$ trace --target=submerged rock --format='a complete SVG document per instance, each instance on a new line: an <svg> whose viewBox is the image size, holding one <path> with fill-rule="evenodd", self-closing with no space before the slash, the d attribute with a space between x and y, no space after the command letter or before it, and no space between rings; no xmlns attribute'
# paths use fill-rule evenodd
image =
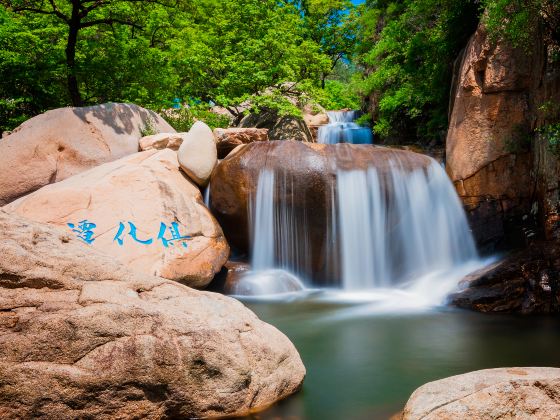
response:
<svg viewBox="0 0 560 420"><path fill-rule="evenodd" d="M268 129L258 128L229 128L225 129L221 128L217 128L213 131L217 146L218 158L221 159L225 158L230 152L238 146L244 144L261 141L268 141Z"/></svg>
<svg viewBox="0 0 560 420"><path fill-rule="evenodd" d="M452 305L467 309L471 309L482 312L514 312L527 314L546 313L560 313L560 248L556 243L545 242L532 244L530 248L509 256L502 260L469 275L460 282L460 291L451 295L448 299Z"/></svg>
<svg viewBox="0 0 560 420"><path fill-rule="evenodd" d="M0 206L5 204L49 184L57 182L104 163L109 162L139 151L139 140L142 136L142 131L149 128L156 131L172 132L176 131L154 112L132 104L110 103L101 105L79 108L62 108L48 111L25 122L0 142Z"/></svg>
<svg viewBox="0 0 560 420"><path fill-rule="evenodd" d="M24 216L33 220L63 227L72 235L80 233L80 222L95 223L91 237L83 237L94 247L113 256L131 268L146 274L157 275L195 287L202 287L209 283L227 260L229 248L219 225L203 203L199 189L180 172L176 153L168 148L162 151L152 150L139 153L100 166L55 184L49 185L4 207L6 211ZM168 242L176 234L190 237L185 241L177 240ZM69 223L74 224L75 233L68 227Z"/></svg>
<svg viewBox="0 0 560 420"><path fill-rule="evenodd" d="M213 170L217 163L217 150L212 130L203 122L197 120L188 133L183 134L183 141L178 152L178 158L181 169L197 184L203 187L207 185Z"/></svg>
<svg viewBox="0 0 560 420"><path fill-rule="evenodd" d="M540 367L504 368L481 370L451 377L425 384L414 392L407 403L403 415L402 420L487 419L523 419L548 420L557 418L560 411L560 369Z"/></svg>
<svg viewBox="0 0 560 420"><path fill-rule="evenodd" d="M305 377L305 369L293 344L275 328L261 321L238 301L214 293L200 292L170 281L133 272L97 250L88 247L62 230L23 219L0 210L0 362L0 417L5 418L166 418L203 418L217 416L242 415L265 407L297 391Z"/></svg>

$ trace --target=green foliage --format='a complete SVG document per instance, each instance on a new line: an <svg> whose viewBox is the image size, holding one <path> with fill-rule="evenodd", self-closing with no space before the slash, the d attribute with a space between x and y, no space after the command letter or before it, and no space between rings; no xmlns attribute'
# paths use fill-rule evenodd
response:
<svg viewBox="0 0 560 420"><path fill-rule="evenodd" d="M11 14L0 5L0 131L10 130L28 118L47 109L61 104L66 105L66 100L63 57L63 43L59 42L64 36L64 29L48 16L36 16L28 18Z"/></svg>
<svg viewBox="0 0 560 420"><path fill-rule="evenodd" d="M351 25L352 7L348 0L311 1L273 0L149 0L145 1L119 0L96 1L84 0L0 0L0 129L9 130L25 119L49 109L69 105L77 101L68 81L72 75L76 80L80 103L88 105L106 102L133 102L152 109L161 109L171 105L172 97L186 98L189 103L197 100L225 107L236 117L240 117L249 102L255 109L266 107L273 108L286 115L300 112L289 99L293 94L284 88L288 84L301 95L298 85L319 86L340 59L348 55L354 41ZM83 14L79 25L73 66L68 65L68 40L72 25L68 18L77 4ZM195 117L216 126L225 125L224 118L196 106L179 119L185 128Z"/></svg>
<svg viewBox="0 0 560 420"><path fill-rule="evenodd" d="M321 74L329 68L331 60L321 52L319 45L307 38L305 29L301 24L301 16L293 5L275 0L244 0L242 8L238 1L229 0L220 2L211 1L203 2L198 7L195 21L181 32L181 47L175 56L176 66L182 82L184 96L191 96L229 108L235 113L239 112L237 106L248 100L255 101L260 95L265 97L261 101L274 101L277 97L266 92L270 87L280 88L284 82L299 82L310 79L318 80Z"/></svg>
<svg viewBox="0 0 560 420"><path fill-rule="evenodd" d="M423 142L443 141L447 124L447 111L453 63L458 54L477 26L479 9L476 0L407 0L401 1L371 0L361 9L360 36L362 41L358 49L360 63L369 70L362 84L363 91L370 96L373 103L375 124L374 131L383 138L395 138L410 141L409 135Z"/></svg>
<svg viewBox="0 0 560 420"><path fill-rule="evenodd" d="M540 128L538 132L543 139L547 142L549 151L556 156L560 156L560 123L556 123L552 124L547 124Z"/></svg>
<svg viewBox="0 0 560 420"><path fill-rule="evenodd" d="M328 110L351 109L360 109L361 101L357 91L352 83L345 83L335 80L327 80L324 89L316 89L312 91L313 99L324 108Z"/></svg>
<svg viewBox="0 0 560 420"><path fill-rule="evenodd" d="M560 42L560 3L556 0L484 0L483 4L486 10L484 17L484 22L493 40L504 38L510 41L514 46L525 48L529 53L532 49L535 38L540 31L543 35L546 43L558 46Z"/></svg>
<svg viewBox="0 0 560 420"><path fill-rule="evenodd" d="M208 106L203 104L187 106L177 109L170 109L162 110L161 114L168 123L178 132L185 132L189 131L193 124L197 121L201 121L207 124L211 129L218 128L225 128L229 126L231 122L230 118L227 116L215 113Z"/></svg>
<svg viewBox="0 0 560 420"><path fill-rule="evenodd" d="M146 120L144 127L140 130L140 133L142 137L153 135L158 133L153 117L149 116Z"/></svg>

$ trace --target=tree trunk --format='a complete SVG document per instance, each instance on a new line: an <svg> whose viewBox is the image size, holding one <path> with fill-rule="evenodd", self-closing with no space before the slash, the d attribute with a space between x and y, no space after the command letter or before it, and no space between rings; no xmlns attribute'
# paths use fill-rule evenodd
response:
<svg viewBox="0 0 560 420"><path fill-rule="evenodd" d="M78 107L84 105L80 94L76 72L76 65L75 60L77 39L80 26L80 21L78 17L74 15L74 11L71 21L70 19L68 37L65 51L66 55L67 73L67 82L68 92L73 106Z"/></svg>

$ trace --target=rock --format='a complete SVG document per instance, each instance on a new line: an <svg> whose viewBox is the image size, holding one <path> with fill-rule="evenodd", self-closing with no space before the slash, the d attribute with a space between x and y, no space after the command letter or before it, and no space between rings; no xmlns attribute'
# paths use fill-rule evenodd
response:
<svg viewBox="0 0 560 420"><path fill-rule="evenodd" d="M80 108L62 108L48 111L25 122L0 142L0 165L3 169L0 174L0 206L8 203L48 184L57 182L96 166L139 151L139 140L142 136L141 132L150 126L156 131L174 132L174 129L155 113L132 104L110 103L96 106Z"/></svg>
<svg viewBox="0 0 560 420"><path fill-rule="evenodd" d="M0 406L0 418L117 418L121 419L200 418L241 415L263 408L295 392L304 380L305 369L296 350L289 340L275 328L261 321L238 301L218 294L197 291L174 282L133 272L114 260L54 227L29 221L0 211Z"/></svg>
<svg viewBox="0 0 560 420"><path fill-rule="evenodd" d="M278 121L269 132L269 136L270 140L294 140L302 142L312 142L313 138L311 132L304 121L299 118L288 116L284 116L278 120Z"/></svg>
<svg viewBox="0 0 560 420"><path fill-rule="evenodd" d="M315 127L328 124L329 123L329 119L327 114L325 110L321 110L315 113L311 111L304 112L303 118L308 127Z"/></svg>
<svg viewBox="0 0 560 420"><path fill-rule="evenodd" d="M530 142L529 137L532 130L531 97L534 83L542 79L538 73L543 69L536 48L533 56L522 49L514 49L504 41L495 43L490 40L484 26L480 26L470 40L460 60L450 115L450 123L447 138L447 170L465 204L475 234L480 245L492 248L506 241L510 245L520 237L520 221L530 210L534 184L531 179L533 162L529 150ZM514 226L517 232L511 231Z"/></svg>
<svg viewBox="0 0 560 420"><path fill-rule="evenodd" d="M213 132L217 147L218 158L221 159L225 158L234 148L240 145L260 141L268 141L268 129L246 128L227 128L229 129L216 128Z"/></svg>
<svg viewBox="0 0 560 420"><path fill-rule="evenodd" d="M281 140L293 140L307 142L312 142L313 138L311 132L303 119L290 116L279 116L277 112L272 110L264 110L257 114L249 114L242 119L239 125L240 128L265 128L269 129L268 137L270 141Z"/></svg>
<svg viewBox="0 0 560 420"><path fill-rule="evenodd" d="M524 419L547 420L557 418L560 411L560 369L541 367L503 368L482 370L450 377L423 385L413 393L406 405L402 420L493 419Z"/></svg>
<svg viewBox="0 0 560 420"><path fill-rule="evenodd" d="M139 142L140 150L142 151L155 149L160 150L167 148L177 151L182 143L184 139L180 133L159 133L152 135L146 136L141 138Z"/></svg>
<svg viewBox="0 0 560 420"><path fill-rule="evenodd" d="M20 215L36 221L64 227L70 236L75 234L67 224L72 222L77 230L81 221L95 223L91 246L111 255L130 267L145 274L156 275L195 287L202 287L209 283L227 260L229 249L220 227L203 203L199 189L180 172L176 153L168 148L162 151L152 150L138 153L100 166L57 183L49 185L4 207L6 211ZM182 243L178 241L165 247L164 241L157 238L164 223L164 239L172 238L174 221L180 235L193 238ZM129 221L137 228L136 238L141 241L153 240L151 244L135 242ZM122 246L116 238L121 228Z"/></svg>
<svg viewBox="0 0 560 420"><path fill-rule="evenodd" d="M198 121L192 126L189 132L183 135L183 142L180 147L178 153L179 164L181 168L194 182L203 187L207 185L213 170L217 163L217 150L212 131L205 123Z"/></svg>
<svg viewBox="0 0 560 420"><path fill-rule="evenodd" d="M313 263L308 276L319 282L335 281L327 273L335 274L335 270L327 270L324 248L327 240L324 234L327 230L326 226L332 222L331 205L332 194L336 187L337 170L364 169L374 165L379 171L389 170L392 158L400 157L404 170L424 168L431 164L431 159L425 156L406 151L394 150L368 145L337 144L333 145L285 141L281 142L256 142L238 147L216 167L210 183L211 209L222 227L230 245L242 254L249 254L249 230L248 211L251 197L255 195L259 176L262 169L270 169L279 177L283 179L284 190L278 190L278 197L290 197L294 215L313 221L308 224Z"/></svg>
<svg viewBox="0 0 560 420"><path fill-rule="evenodd" d="M530 314L556 313L560 312L560 248L557 243L544 242L532 244L529 248L511 255L502 260L474 272L465 277L460 283L460 291L449 296L449 300L452 305L467 309L471 309L483 312L501 312Z"/></svg>

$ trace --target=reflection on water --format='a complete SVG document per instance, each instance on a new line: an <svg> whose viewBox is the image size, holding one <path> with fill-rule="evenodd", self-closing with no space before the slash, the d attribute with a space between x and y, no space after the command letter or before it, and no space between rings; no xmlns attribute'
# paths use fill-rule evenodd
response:
<svg viewBox="0 0 560 420"><path fill-rule="evenodd" d="M303 389L300 393L250 418L266 420L271 419L343 419L347 420L386 419L401 410L409 396L418 386L436 379L479 369L509 366L560 366L560 324L557 318L520 317L479 314L446 309L416 314L374 314L369 310L356 310L364 305L343 304L321 299L308 298L281 302L245 302L263 320L276 326L288 336L298 349L308 371Z"/></svg>

